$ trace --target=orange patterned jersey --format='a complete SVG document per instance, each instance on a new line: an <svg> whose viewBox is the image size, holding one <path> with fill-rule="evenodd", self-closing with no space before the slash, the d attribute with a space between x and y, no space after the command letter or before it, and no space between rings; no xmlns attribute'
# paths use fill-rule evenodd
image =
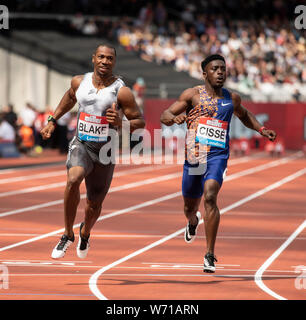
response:
<svg viewBox="0 0 306 320"><path fill-rule="evenodd" d="M187 116L186 120L187 126L187 135L185 149L185 159L191 163L203 163L215 156L216 157L226 159L229 157L229 135L230 123L233 112L233 105L230 92L223 88L222 91L223 95L222 99L213 98L207 93L204 85L197 87L200 96L199 103L194 107L186 111Z"/></svg>

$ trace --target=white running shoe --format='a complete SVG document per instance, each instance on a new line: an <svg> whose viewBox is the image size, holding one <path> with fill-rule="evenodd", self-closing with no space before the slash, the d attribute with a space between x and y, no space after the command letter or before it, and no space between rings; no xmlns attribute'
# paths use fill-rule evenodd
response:
<svg viewBox="0 0 306 320"><path fill-rule="evenodd" d="M211 253L207 253L204 258L204 267L203 271L207 273L214 273L216 269L214 262L217 262L217 259L215 255Z"/></svg>
<svg viewBox="0 0 306 320"><path fill-rule="evenodd" d="M194 240L196 236L198 226L201 219L201 213L198 211L197 210L196 216L198 220L197 225L194 226L192 225L188 222L186 227L185 230L184 238L186 243L192 243Z"/></svg>
<svg viewBox="0 0 306 320"><path fill-rule="evenodd" d="M57 259L61 258L65 256L66 251L70 245L74 242L74 237L69 239L69 237L68 236L64 234L56 246L53 250L51 256L53 259Z"/></svg>
<svg viewBox="0 0 306 320"><path fill-rule="evenodd" d="M77 253L78 257L82 259L86 258L88 251L90 247L89 242L89 235L87 239L86 239L81 236L81 231L84 225L84 222L82 222L80 226L79 239L79 241L77 247Z"/></svg>

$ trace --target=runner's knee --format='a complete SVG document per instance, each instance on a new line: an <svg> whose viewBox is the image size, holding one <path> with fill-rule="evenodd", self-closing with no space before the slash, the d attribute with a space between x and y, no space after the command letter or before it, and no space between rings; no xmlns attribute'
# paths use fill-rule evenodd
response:
<svg viewBox="0 0 306 320"><path fill-rule="evenodd" d="M67 183L67 187L71 189L74 188L78 188L80 185L84 177L84 174L82 170L71 170L68 172Z"/></svg>
<svg viewBox="0 0 306 320"><path fill-rule="evenodd" d="M102 205L102 201L99 199L95 200L91 200L87 199L87 204L89 208L96 211L97 210L101 210Z"/></svg>
<svg viewBox="0 0 306 320"><path fill-rule="evenodd" d="M204 205L206 206L215 207L217 204L217 194L214 192L209 190L204 193Z"/></svg>
<svg viewBox="0 0 306 320"><path fill-rule="evenodd" d="M197 211L198 207L194 205L189 205L191 204L187 205L185 203L184 207L184 211L187 216L194 214Z"/></svg>

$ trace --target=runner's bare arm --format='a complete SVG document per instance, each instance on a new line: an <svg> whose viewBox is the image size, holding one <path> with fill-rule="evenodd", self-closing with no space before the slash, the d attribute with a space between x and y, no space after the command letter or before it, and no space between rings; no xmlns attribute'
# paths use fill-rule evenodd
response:
<svg viewBox="0 0 306 320"><path fill-rule="evenodd" d="M160 121L164 124L168 126L170 126L174 124L175 123L180 124L184 122L186 118L186 115L181 115L186 111L187 107L191 105L192 97L197 94L197 90L193 88L190 88L183 91L178 100L175 102L167 109L161 114Z"/></svg>
<svg viewBox="0 0 306 320"><path fill-rule="evenodd" d="M258 121L252 112L251 112L241 105L241 99L239 95L235 93L232 93L232 99L234 106L234 113L246 127L247 127L261 133L261 135L268 138L269 140L274 141L276 137L276 133L272 130L267 129L265 128L261 130L262 126Z"/></svg>
<svg viewBox="0 0 306 320"><path fill-rule="evenodd" d="M71 87L66 92L57 107L54 113L54 118L57 120L62 117L62 116L73 108L76 102L76 98L75 94L83 78L83 75L77 75L72 78L71 83Z"/></svg>
<svg viewBox="0 0 306 320"><path fill-rule="evenodd" d="M62 116L73 108L76 102L76 98L75 94L83 78L83 76L74 76L71 81L71 86L65 93L54 112L53 119L57 120L62 117ZM50 138L55 128L55 125L51 120L40 132L44 140Z"/></svg>
<svg viewBox="0 0 306 320"><path fill-rule="evenodd" d="M139 108L136 103L135 98L130 88L126 87L122 87L118 92L117 101L119 106L128 120L130 125L130 130L133 131L140 128L144 128L145 124L142 114ZM109 123L115 126L122 127L122 120L117 109L115 108L115 104L112 105L114 106L106 111L106 118Z"/></svg>

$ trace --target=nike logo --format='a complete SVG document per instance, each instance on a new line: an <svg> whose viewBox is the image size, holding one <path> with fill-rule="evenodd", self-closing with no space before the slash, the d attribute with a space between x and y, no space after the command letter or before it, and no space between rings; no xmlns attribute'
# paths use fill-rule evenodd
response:
<svg viewBox="0 0 306 320"><path fill-rule="evenodd" d="M222 101L221 106L225 106L231 104L229 103L223 103Z"/></svg>

